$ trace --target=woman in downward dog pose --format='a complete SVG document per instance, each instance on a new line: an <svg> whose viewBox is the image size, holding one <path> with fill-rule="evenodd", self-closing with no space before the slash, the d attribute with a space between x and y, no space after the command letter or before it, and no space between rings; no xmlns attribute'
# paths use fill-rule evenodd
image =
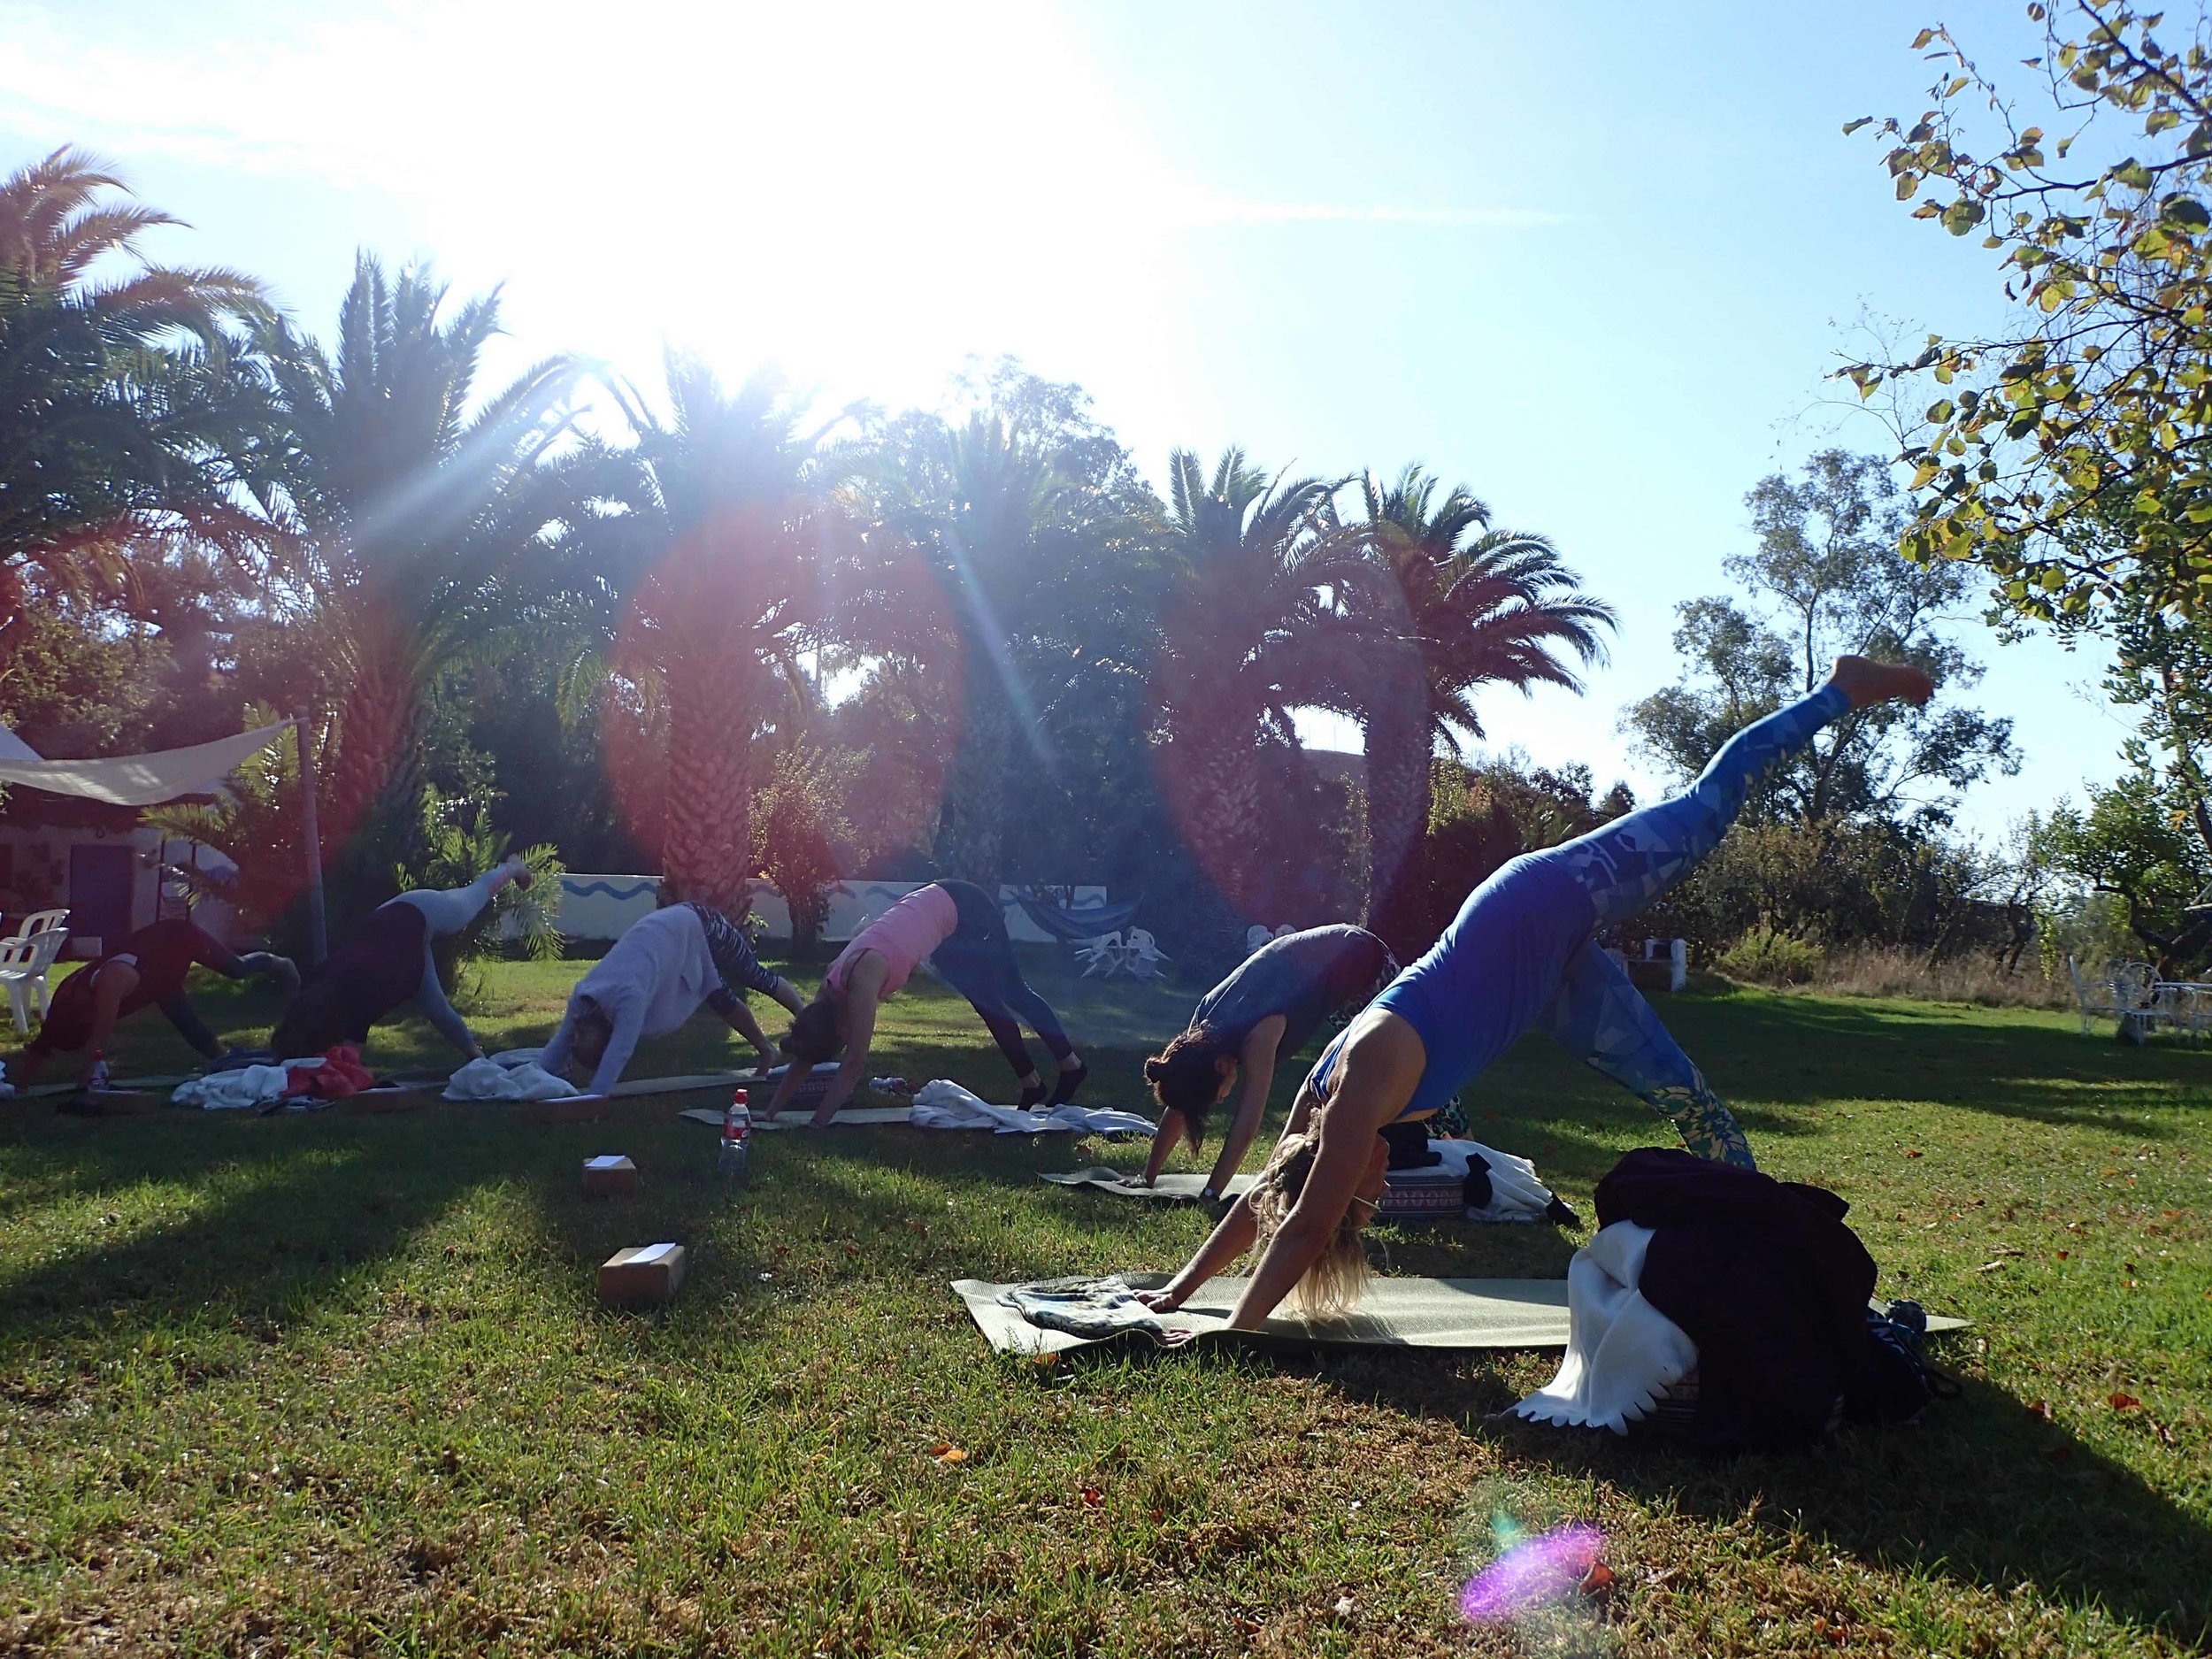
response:
<svg viewBox="0 0 2212 1659"><path fill-rule="evenodd" d="M410 890L379 906L356 936L314 970L273 1033L271 1046L279 1060L317 1055L342 1041L365 1045L371 1027L413 996L435 1030L468 1059L482 1058L482 1049L443 991L434 955L434 940L462 933L508 884L527 888L533 879L520 856L512 855L465 886L449 890Z"/></svg>
<svg viewBox="0 0 2212 1659"><path fill-rule="evenodd" d="M1390 985L1325 1051L1302 1087L1283 1137L1257 1180L1174 1280L1143 1298L1157 1310L1174 1309L1258 1240L1265 1244L1257 1271L1232 1312L1232 1326L1256 1329L1293 1293L1304 1311L1334 1311L1357 1300L1367 1269L1360 1233L1379 1202L1386 1173L1386 1127L1430 1116L1532 1025L1540 1025L1596 1070L1617 1080L1670 1119L1691 1152L1749 1168L1753 1160L1740 1125L1594 935L1627 919L1680 881L1720 841L1759 777L1846 712L1893 698L1925 703L1934 687L1922 670L1843 657L1823 687L1736 733L1686 794L1621 818L1577 840L1510 861L1472 893L1434 947Z"/></svg>
<svg viewBox="0 0 2212 1659"><path fill-rule="evenodd" d="M1143 1073L1164 1112L1142 1179L1150 1187L1179 1140L1187 1138L1194 1152L1202 1143L1208 1116L1242 1078L1242 1095L1202 1195L1214 1199L1237 1171L1260 1127L1279 1056L1297 1054L1330 1015L1363 1005L1399 972L1383 941L1356 926L1336 924L1275 938L1251 955L1199 1002L1188 1027L1144 1064Z"/></svg>
<svg viewBox="0 0 2212 1659"><path fill-rule="evenodd" d="M781 1047L793 1060L766 1110L772 1118L785 1109L811 1068L845 1048L847 1056L812 1118L826 1125L864 1081L878 1005L902 988L924 958L932 959L936 973L968 1000L981 1018L1021 1083L1020 1108L1061 1104L1071 1099L1087 1074L1052 1008L1025 982L1011 948L1000 904L972 882L948 880L915 889L855 937L831 965L813 1002L799 1010ZM1017 1017L1029 1025L1058 1062L1058 1077L1048 1092L1028 1053Z"/></svg>

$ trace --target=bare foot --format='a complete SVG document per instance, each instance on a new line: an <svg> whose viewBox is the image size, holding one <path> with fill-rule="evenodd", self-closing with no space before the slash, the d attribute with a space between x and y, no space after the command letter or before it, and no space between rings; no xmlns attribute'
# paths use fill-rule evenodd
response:
<svg viewBox="0 0 2212 1659"><path fill-rule="evenodd" d="M1843 690L1855 710L1890 699L1903 699L1924 707L1933 695L1934 682L1924 670L1909 664L1880 663L1866 657L1847 655L1838 657L1832 672L1832 682Z"/></svg>

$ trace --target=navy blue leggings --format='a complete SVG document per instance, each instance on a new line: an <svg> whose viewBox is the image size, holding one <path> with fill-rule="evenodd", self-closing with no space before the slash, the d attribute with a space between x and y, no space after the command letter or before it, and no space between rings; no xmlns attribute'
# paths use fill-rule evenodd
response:
<svg viewBox="0 0 2212 1659"><path fill-rule="evenodd" d="M972 883L949 880L939 883L954 899L960 918L958 928L934 952L930 961L938 976L970 1002L1019 1079L1030 1076L1034 1068L1020 1027L1025 1022L1056 1059L1064 1060L1074 1051L1054 1010L1025 979L1006 932L1001 908Z"/></svg>

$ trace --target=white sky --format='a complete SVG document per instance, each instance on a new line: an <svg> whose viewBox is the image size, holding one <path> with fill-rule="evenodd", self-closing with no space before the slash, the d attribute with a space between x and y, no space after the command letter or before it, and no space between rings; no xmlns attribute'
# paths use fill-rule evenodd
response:
<svg viewBox="0 0 2212 1659"><path fill-rule="evenodd" d="M933 403L966 356L1015 352L1042 374L1080 381L1156 479L1170 446L1242 443L1264 463L1326 474L1420 460L1491 501L1503 523L1545 532L1624 619L1613 661L1586 696L1496 695L1484 707L1494 740L1652 787L1615 727L1620 708L1673 678L1672 604L1723 588L1720 558L1747 543L1744 491L1827 442L1878 449L1882 434L1838 405L1823 379L1863 310L1954 330L1996 314L1990 256L1906 219L1869 144L1837 130L1859 113L1915 112L1932 73L1905 47L1927 14L1898 0L1816 12L1762 4L1227 4L840 5L372 4L0 3L0 166L74 141L119 160L145 197L193 221L161 254L257 272L312 326L328 327L357 247L432 258L460 293L505 284L506 366L572 349L650 385L664 345L701 350L732 379L772 361L824 399ZM2016 718L2028 770L1970 796L1967 821L1984 833L2115 769L2122 726L2092 694L2096 666L2043 643L2001 649L1990 639L1982 703ZM2019 7L1985 1L1947 14L1993 65L2025 55Z"/></svg>

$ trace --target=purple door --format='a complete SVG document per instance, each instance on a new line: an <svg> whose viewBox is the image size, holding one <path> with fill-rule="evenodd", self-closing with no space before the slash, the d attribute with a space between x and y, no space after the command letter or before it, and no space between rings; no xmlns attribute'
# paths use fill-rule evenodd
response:
<svg viewBox="0 0 2212 1659"><path fill-rule="evenodd" d="M78 941L96 936L104 952L112 950L131 930L132 897L136 856L128 847L81 845L71 848L69 881L70 931Z"/></svg>

